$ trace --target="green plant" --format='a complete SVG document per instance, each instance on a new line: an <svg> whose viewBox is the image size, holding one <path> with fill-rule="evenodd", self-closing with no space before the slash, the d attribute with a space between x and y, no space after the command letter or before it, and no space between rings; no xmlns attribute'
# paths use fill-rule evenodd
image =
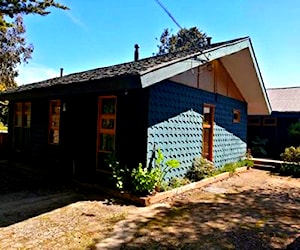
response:
<svg viewBox="0 0 300 250"><path fill-rule="evenodd" d="M280 155L280 156L283 161L299 163L300 161L300 146L296 148L297 147L290 146L292 147L285 148L285 151L281 154Z"/></svg>
<svg viewBox="0 0 300 250"><path fill-rule="evenodd" d="M259 156L263 156L267 155L267 150L266 152L265 148L267 144L268 140L267 138L262 138L258 136L257 135L253 141L251 141L252 147L252 149L251 149L253 153L253 155Z"/></svg>
<svg viewBox="0 0 300 250"><path fill-rule="evenodd" d="M289 126L288 131L289 136L295 137L296 139L300 139L300 122L296 122L298 123L294 123Z"/></svg>
<svg viewBox="0 0 300 250"><path fill-rule="evenodd" d="M111 152L113 153L108 154L107 159L106 157L105 161L112 170L112 178L115 183L116 187L121 190L123 190L124 189L126 184L128 181L129 170L128 169L125 165L125 167L121 166L118 160L117 160L115 152Z"/></svg>
<svg viewBox="0 0 300 250"><path fill-rule="evenodd" d="M190 183L190 180L188 178L182 177L184 178L178 177L172 177L169 182L168 185L169 189L172 189L180 187Z"/></svg>
<svg viewBox="0 0 300 250"><path fill-rule="evenodd" d="M158 168L148 169L147 167L143 168L141 163L140 162L138 168L133 169L131 176L132 176L132 181L134 190L133 191L138 194L148 194L152 193L157 185L158 182L161 175L161 174Z"/></svg>
<svg viewBox="0 0 300 250"><path fill-rule="evenodd" d="M192 167L187 171L186 176L189 180L194 181L198 181L200 180L211 176L215 173L216 169L212 162L201 156L200 157L196 157L194 160Z"/></svg>
<svg viewBox="0 0 300 250"><path fill-rule="evenodd" d="M158 148L157 153L157 157L155 161L155 169L158 169L159 177L156 188L160 191L164 185L163 183L165 179L166 174L170 172L171 170L180 166L180 162L178 160L174 159L172 159L165 161L164 156L160 148Z"/></svg>
<svg viewBox="0 0 300 250"><path fill-rule="evenodd" d="M296 177L300 177L300 163L283 163L280 168L279 171L280 174L283 175L290 175Z"/></svg>

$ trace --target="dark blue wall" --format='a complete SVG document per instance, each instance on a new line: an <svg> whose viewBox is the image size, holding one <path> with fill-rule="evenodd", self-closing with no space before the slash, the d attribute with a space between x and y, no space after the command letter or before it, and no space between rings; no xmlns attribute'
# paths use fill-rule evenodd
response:
<svg viewBox="0 0 300 250"><path fill-rule="evenodd" d="M148 144L148 163L150 163L153 150L158 147L162 149L167 158L175 158L180 160L182 164L181 168L176 175L182 175L191 165L194 158L202 153L202 127L203 103L215 105L214 145L214 162L216 166L221 166L228 162L238 161L243 155L246 149L247 129L247 103L227 97L175 83L170 81L164 81L159 84L152 86L149 93ZM233 123L233 108L241 111L241 123Z"/></svg>

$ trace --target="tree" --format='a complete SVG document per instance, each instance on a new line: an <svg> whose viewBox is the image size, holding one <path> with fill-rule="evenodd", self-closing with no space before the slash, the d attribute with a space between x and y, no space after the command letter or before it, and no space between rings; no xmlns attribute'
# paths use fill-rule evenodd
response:
<svg viewBox="0 0 300 250"><path fill-rule="evenodd" d="M46 15L50 13L49 8L53 7L61 9L68 9L67 7L58 3L53 0L1 0L0 3L0 91L16 87L15 77L18 75L17 66L22 63L26 63L31 57L33 50L33 45L26 42L24 35L26 31L23 22L22 15L33 14ZM0 121L7 125L8 102L0 102Z"/></svg>
<svg viewBox="0 0 300 250"><path fill-rule="evenodd" d="M55 0L1 0L0 3L0 28L10 27L10 23L5 20L4 17L7 16L11 18L15 17L16 15L23 14L27 15L28 14L33 14L46 15L50 13L49 8L52 7L63 9L68 9L67 7L54 1Z"/></svg>
<svg viewBox="0 0 300 250"><path fill-rule="evenodd" d="M16 87L16 84L14 78L18 75L17 66L22 63L26 63L31 57L33 50L32 44L27 45L24 35L26 31L23 23L22 14L33 14L46 15L50 13L49 8L54 7L62 9L67 9L67 7L58 3L53 0L1 0L0 3L0 90ZM8 22L6 17L10 17L13 21Z"/></svg>
<svg viewBox="0 0 300 250"><path fill-rule="evenodd" d="M171 53L184 50L191 49L198 49L200 50L205 48L206 47L208 38L206 34L199 31L197 27L193 27L188 29L187 28L183 28L178 31L177 34L171 34L171 33L168 28L164 30L159 39L157 39L160 43L158 46L159 51L158 51L157 55L163 55L161 54Z"/></svg>
<svg viewBox="0 0 300 250"><path fill-rule="evenodd" d="M24 35L26 31L24 26L22 17L19 14L15 19L12 27L7 28L0 32L0 90L10 89L16 87L15 78L18 74L17 67L20 63L26 63L31 57L33 51L33 47L31 44L27 45Z"/></svg>

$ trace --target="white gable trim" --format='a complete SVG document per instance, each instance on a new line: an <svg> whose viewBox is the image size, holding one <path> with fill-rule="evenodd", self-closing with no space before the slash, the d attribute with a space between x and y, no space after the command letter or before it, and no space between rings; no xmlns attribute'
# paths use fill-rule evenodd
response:
<svg viewBox="0 0 300 250"><path fill-rule="evenodd" d="M161 64L157 67L151 68L145 71L141 75L141 83L143 88L150 86L156 83L169 78L186 71L199 66L210 61L232 54L249 47L250 45L248 37L247 39L229 44L222 45L218 47L206 50L202 54L198 53L193 55L189 55L186 59L175 60L165 64Z"/></svg>

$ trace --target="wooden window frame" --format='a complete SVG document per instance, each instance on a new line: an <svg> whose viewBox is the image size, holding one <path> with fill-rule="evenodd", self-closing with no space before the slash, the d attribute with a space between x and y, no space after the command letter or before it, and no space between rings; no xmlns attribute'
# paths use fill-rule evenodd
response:
<svg viewBox="0 0 300 250"><path fill-rule="evenodd" d="M14 127L26 128L30 128L31 126L31 102L16 102L14 105L15 109L14 107ZM20 124L16 125L16 121L17 121L16 117L20 117ZM19 110L17 107L18 105L20 108ZM28 110L26 107L26 106L30 108Z"/></svg>
<svg viewBox="0 0 300 250"><path fill-rule="evenodd" d="M263 126L277 126L277 121L276 117L263 117ZM271 120L275 122L272 123L266 123L266 120Z"/></svg>
<svg viewBox="0 0 300 250"><path fill-rule="evenodd" d="M61 104L62 104L61 100L57 99L53 100L50 100L49 105L49 120L48 139L48 143L52 145L59 145L60 143L60 132L61 114ZM54 125L54 123L57 123L57 121L54 122L54 119L55 117L55 120L58 119L58 125ZM53 113L53 107L59 110L55 110ZM52 105L56 103L57 105L54 106ZM57 139L55 139L55 136L57 136ZM56 133L56 135L53 134Z"/></svg>
<svg viewBox="0 0 300 250"><path fill-rule="evenodd" d="M16 151L20 151L24 147L30 143L30 138L31 118L31 102L15 102L14 104L13 131L13 141L14 147ZM18 137L17 134L17 129L19 132L18 131L19 135ZM27 134L30 137L26 137ZM19 143L17 143L18 140Z"/></svg>
<svg viewBox="0 0 300 250"><path fill-rule="evenodd" d="M233 109L233 123L240 123L241 121L241 111L237 109Z"/></svg>
<svg viewBox="0 0 300 250"><path fill-rule="evenodd" d="M97 152L111 153L111 152L115 150L116 130L116 125L117 101L117 97L112 95L110 96L99 96L98 99L98 114L97 143ZM112 150L102 149L100 148L101 142L101 137L102 133L104 135L110 135L114 136L113 148ZM115 100L114 107L114 113L102 113L103 100L105 100L106 99L113 99ZM104 128L102 127L103 123L105 120L109 121L113 121L113 127L111 128Z"/></svg>

